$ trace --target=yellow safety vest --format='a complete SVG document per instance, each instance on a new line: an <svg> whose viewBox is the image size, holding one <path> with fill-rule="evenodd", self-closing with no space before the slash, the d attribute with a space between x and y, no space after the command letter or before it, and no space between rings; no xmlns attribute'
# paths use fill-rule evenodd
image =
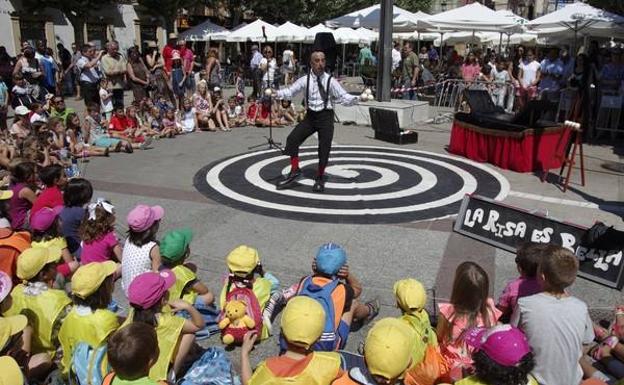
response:
<svg viewBox="0 0 624 385"><path fill-rule="evenodd" d="M73 308L63 322L58 335L60 343L64 353L61 363L62 364L63 374L68 374L70 367L74 349L80 342L86 343L94 349L102 345L107 339L109 335L119 328L119 322L116 314L106 309L98 309L87 315L81 315Z"/></svg>
<svg viewBox="0 0 624 385"><path fill-rule="evenodd" d="M418 312L408 313L404 313L399 319L407 323L415 332L417 336L417 343L413 344L412 360L412 364L415 365L421 362L424 357L427 345L437 346L438 344L437 337L430 323L428 315L424 309Z"/></svg>
<svg viewBox="0 0 624 385"><path fill-rule="evenodd" d="M156 328L159 350L159 356L157 361L151 368L149 374L149 378L155 381L167 380L170 365L174 360L178 344L182 331L185 322L184 318L177 316L172 313L161 313L157 315L158 320L158 324ZM126 326L132 321L135 309L131 309L127 319L122 326Z"/></svg>
<svg viewBox="0 0 624 385"><path fill-rule="evenodd" d="M473 375L465 378L456 382L455 381L455 385L488 385L488 384L479 380L478 377ZM535 378L529 374L528 379L529 380L527 384L528 385L539 385Z"/></svg>
<svg viewBox="0 0 624 385"><path fill-rule="evenodd" d="M261 312L263 311L270 298L272 285L271 281L265 278L260 277L255 279L253 284L252 289L258 300ZM227 282L221 291L220 300L220 308L224 310L225 303ZM262 334L259 339L263 340L269 337L268 325L263 325ZM235 285L231 285L230 290L234 289Z"/></svg>
<svg viewBox="0 0 624 385"><path fill-rule="evenodd" d="M277 377L267 366L265 361L259 365L253 374L248 385L325 385L330 384L338 377L341 367L341 360L339 354L334 352L312 352L312 358L306 368L300 373L295 376L287 377Z"/></svg>
<svg viewBox="0 0 624 385"><path fill-rule="evenodd" d="M57 346L57 341L52 340L53 329L56 322L61 321L59 317L66 307L71 304L71 300L63 290L49 289L36 296L28 295L24 293L26 286L20 283L11 291L12 305L4 314L4 316L10 316L19 314L23 314L28 318L29 324L33 327L32 354L47 353L54 358Z"/></svg>
<svg viewBox="0 0 624 385"><path fill-rule="evenodd" d="M184 294L184 290L189 283L197 279L197 277L195 273L184 265L177 265L172 270L176 278L176 282L169 290L169 299L182 299L191 304L194 304L196 299L198 295L194 290L189 290Z"/></svg>

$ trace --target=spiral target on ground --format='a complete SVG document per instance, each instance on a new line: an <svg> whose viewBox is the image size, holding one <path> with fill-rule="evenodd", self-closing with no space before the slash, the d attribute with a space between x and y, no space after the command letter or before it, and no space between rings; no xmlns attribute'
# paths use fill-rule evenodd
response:
<svg viewBox="0 0 624 385"><path fill-rule="evenodd" d="M456 214L464 194L475 194L499 200L504 198L509 190L509 184L502 175L488 167L471 161L443 154L414 150L388 147L341 145L332 147L324 193L320 194L311 192L318 160L316 147L301 147L300 152L300 165L304 175L292 189L276 190L275 183L290 170L289 159L276 150L255 151L238 155L215 162L201 169L195 176L195 187L208 198L237 209L269 216L306 221L340 223L372 224L379 223L399 223L434 219Z"/></svg>

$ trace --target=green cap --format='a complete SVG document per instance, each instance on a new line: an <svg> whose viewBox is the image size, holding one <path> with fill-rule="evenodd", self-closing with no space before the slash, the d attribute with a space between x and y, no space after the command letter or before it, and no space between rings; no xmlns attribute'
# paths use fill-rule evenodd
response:
<svg viewBox="0 0 624 385"><path fill-rule="evenodd" d="M160 252L163 259L174 262L178 261L185 255L190 243L192 239L192 232L190 228L183 228L185 229L172 230L166 233L160 244Z"/></svg>

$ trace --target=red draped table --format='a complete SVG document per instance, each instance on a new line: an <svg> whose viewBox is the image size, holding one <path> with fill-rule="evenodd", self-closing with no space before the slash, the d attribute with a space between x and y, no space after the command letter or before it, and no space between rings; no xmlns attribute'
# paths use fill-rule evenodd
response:
<svg viewBox="0 0 624 385"><path fill-rule="evenodd" d="M527 128L521 131L515 131L499 130L481 127L455 119L453 123L449 147L449 152L465 157L478 162L488 162L501 168L520 172L543 171L555 168L561 168L565 147L569 139L570 131L561 126L538 129Z"/></svg>

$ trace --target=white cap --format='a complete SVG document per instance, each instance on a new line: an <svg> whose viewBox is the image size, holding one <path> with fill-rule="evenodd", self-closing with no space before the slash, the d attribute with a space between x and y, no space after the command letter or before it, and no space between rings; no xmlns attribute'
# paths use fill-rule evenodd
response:
<svg viewBox="0 0 624 385"><path fill-rule="evenodd" d="M15 108L15 114L19 116L25 116L29 114L30 112L30 111L27 107L23 106L20 105Z"/></svg>
<svg viewBox="0 0 624 385"><path fill-rule="evenodd" d="M214 87L213 92L220 92L221 90L221 88L219 87Z"/></svg>

